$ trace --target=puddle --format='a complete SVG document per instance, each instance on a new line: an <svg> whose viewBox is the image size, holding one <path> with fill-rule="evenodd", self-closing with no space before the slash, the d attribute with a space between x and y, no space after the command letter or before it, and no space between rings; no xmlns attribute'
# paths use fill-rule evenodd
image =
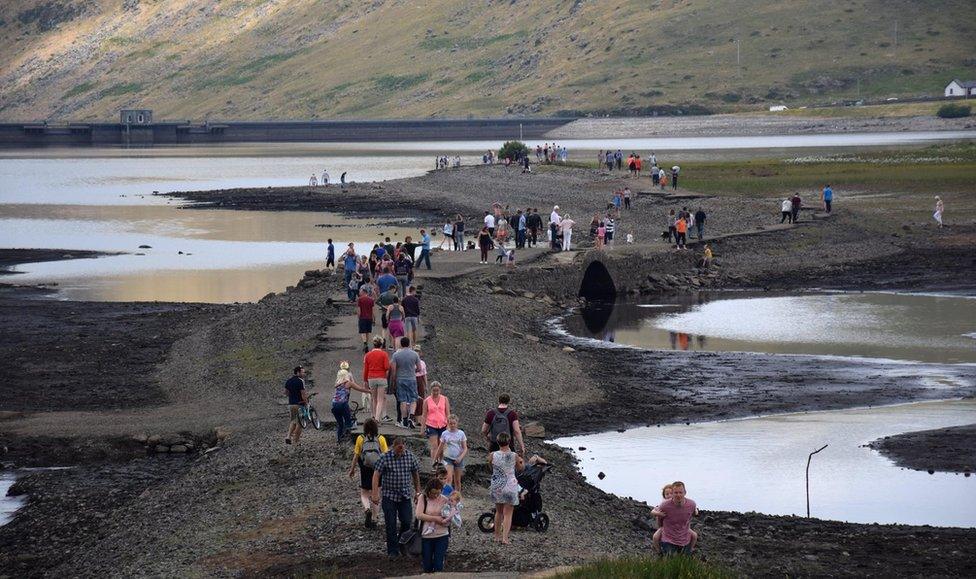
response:
<svg viewBox="0 0 976 579"><path fill-rule="evenodd" d="M614 304L593 304L563 320L563 326L568 333L609 343L661 350L726 351L849 357L944 364L976 364L976 341L972 336L976 327L976 299L966 296L898 293L854 293L800 294L777 296L744 294L740 292L714 292L681 296L653 303L621 302Z"/></svg>
<svg viewBox="0 0 976 579"><path fill-rule="evenodd" d="M747 512L753 511L777 515L806 515L804 476L808 454L826 444L830 446L814 457L810 468L811 516L849 522L976 527L976 477L942 473L931 474L897 467L888 459L863 445L882 436L976 423L976 400L929 402L872 408L791 414L684 425L671 425L556 439L552 442L571 450L580 459L579 468L590 483L608 492L657 505L663 484L681 479L701 509ZM597 475L602 472L607 476L601 481Z"/></svg>
<svg viewBox="0 0 976 579"><path fill-rule="evenodd" d="M26 502L26 496L21 496L12 497L7 494L16 481L16 477L14 473L7 471L0 471L0 526L7 524L12 520L17 510L21 508Z"/></svg>

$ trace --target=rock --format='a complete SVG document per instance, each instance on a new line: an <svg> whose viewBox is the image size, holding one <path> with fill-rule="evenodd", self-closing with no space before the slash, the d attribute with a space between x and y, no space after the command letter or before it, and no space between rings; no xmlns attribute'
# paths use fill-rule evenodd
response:
<svg viewBox="0 0 976 579"><path fill-rule="evenodd" d="M505 291L502 287L495 285L497 286L492 286L491 289L492 293L496 294L500 294L505 293Z"/></svg>
<svg viewBox="0 0 976 579"><path fill-rule="evenodd" d="M185 453L189 450L188 446L184 445L174 445L170 447L169 451L172 453Z"/></svg>
<svg viewBox="0 0 976 579"><path fill-rule="evenodd" d="M816 555L810 554L806 554L808 555L804 555L804 559L808 560L809 561L818 561L819 557Z"/></svg>
<svg viewBox="0 0 976 579"><path fill-rule="evenodd" d="M165 445L160 444L155 446L155 452L158 453L166 453L169 451L169 447Z"/></svg>
<svg viewBox="0 0 976 579"><path fill-rule="evenodd" d="M522 297L529 299L533 299L537 296L534 292L526 291L522 293Z"/></svg>
<svg viewBox="0 0 976 579"><path fill-rule="evenodd" d="M606 478L606 477L605 473L601 471L601 472L598 473L598 479L602 480Z"/></svg>
<svg viewBox="0 0 976 579"><path fill-rule="evenodd" d="M541 340L539 337L532 335L526 334L524 337L526 340L537 343L541 342Z"/></svg>
<svg viewBox="0 0 976 579"><path fill-rule="evenodd" d="M229 438L232 433L231 429L226 426L219 426L214 428L214 434L217 440L221 442Z"/></svg>
<svg viewBox="0 0 976 579"><path fill-rule="evenodd" d="M137 442L141 444L145 444L147 443L149 438L146 434L142 433L140 433L135 435L131 438L136 442Z"/></svg>
<svg viewBox="0 0 976 579"><path fill-rule="evenodd" d="M153 435L148 437L146 443L151 446L159 444L162 438L158 435Z"/></svg>
<svg viewBox="0 0 976 579"><path fill-rule="evenodd" d="M529 437L534 438L545 438L546 434L544 426L540 423L536 421L532 421L534 422L529 422L524 425L524 434Z"/></svg>
<svg viewBox="0 0 976 579"><path fill-rule="evenodd" d="M143 244L138 246L139 249L151 249L152 247L153 246Z"/></svg>
<svg viewBox="0 0 976 579"><path fill-rule="evenodd" d="M563 352L571 353L576 351L575 349L569 346L564 346L562 349Z"/></svg>

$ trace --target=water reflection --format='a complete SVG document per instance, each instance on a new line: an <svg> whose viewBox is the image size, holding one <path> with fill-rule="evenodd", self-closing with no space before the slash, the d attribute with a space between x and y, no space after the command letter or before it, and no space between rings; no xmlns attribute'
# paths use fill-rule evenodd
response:
<svg viewBox="0 0 976 579"><path fill-rule="evenodd" d="M650 349L693 351L736 351L874 358L936 363L976 363L976 340L971 336L976 327L976 298L961 296L879 293L794 294L790 296L736 293L702 293L677 296L653 304L624 301L589 305L564 321L567 331L578 336Z"/></svg>
<svg viewBox="0 0 976 579"><path fill-rule="evenodd" d="M606 491L657 504L663 483L680 479L688 485L689 496L697 501L700 508L786 515L805 515L804 472L808 453L827 443L829 448L814 458L810 474L812 515L816 517L854 522L922 524L976 527L976 478L944 473L928 473L897 468L890 460L862 445L882 437L906 432L970 424L976 419L976 400L962 400L911 404L876 408L791 414L713 422L649 427L557 439L553 442L570 450L580 458L579 468L590 483ZM920 497L938 497L937 501L926 501L920 509Z"/></svg>

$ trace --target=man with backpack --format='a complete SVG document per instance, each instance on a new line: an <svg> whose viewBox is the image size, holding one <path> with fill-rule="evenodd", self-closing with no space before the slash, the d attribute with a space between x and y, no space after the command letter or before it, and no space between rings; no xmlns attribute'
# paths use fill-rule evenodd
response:
<svg viewBox="0 0 976 579"><path fill-rule="evenodd" d="M504 393L499 396L498 408L488 411L482 427L482 433L489 446L489 452L495 452L500 448L497 442L498 434L505 433L519 443L520 454L525 455L525 446L520 426L518 414L509 407L510 399L509 394Z"/></svg>
<svg viewBox="0 0 976 579"><path fill-rule="evenodd" d="M359 435L355 442L353 457L348 476L353 479L357 466L360 470L360 499L365 512L365 528L375 528L379 505L372 502L371 497L373 488L372 484L375 465L379 460L389 449L385 437L378 434L378 422L372 418L368 418L363 425L363 434Z"/></svg>

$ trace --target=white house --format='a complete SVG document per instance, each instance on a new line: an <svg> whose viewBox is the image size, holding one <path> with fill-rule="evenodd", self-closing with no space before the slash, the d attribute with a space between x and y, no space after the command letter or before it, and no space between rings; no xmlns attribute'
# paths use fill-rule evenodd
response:
<svg viewBox="0 0 976 579"><path fill-rule="evenodd" d="M944 95L946 97L976 97L976 81L961 81L957 79L953 79L945 88Z"/></svg>

